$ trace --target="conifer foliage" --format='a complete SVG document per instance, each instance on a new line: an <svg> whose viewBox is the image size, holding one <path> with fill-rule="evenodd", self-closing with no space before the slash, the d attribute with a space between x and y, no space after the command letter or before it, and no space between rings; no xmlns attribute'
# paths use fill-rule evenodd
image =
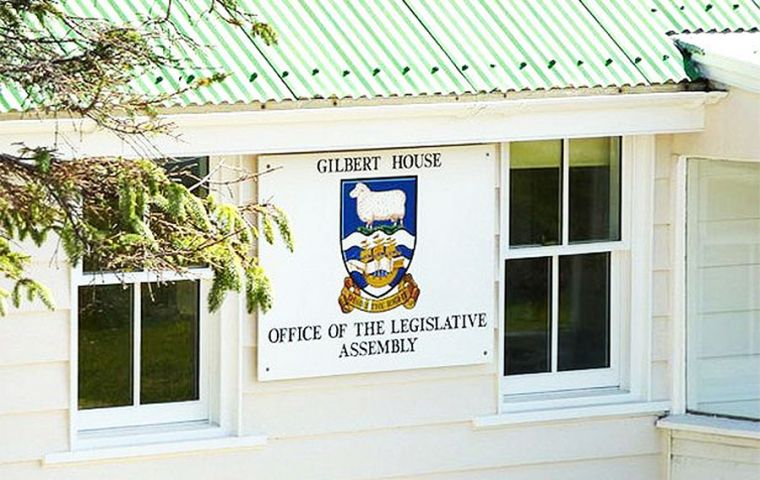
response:
<svg viewBox="0 0 760 480"><path fill-rule="evenodd" d="M72 265L82 261L87 268L117 272L146 271L183 273L190 267L205 266L213 271L214 277L208 300L210 309L217 310L228 292L245 292L248 310L271 307L272 297L269 282L254 252L259 236L272 243L277 233L287 248L294 248L286 215L274 205L254 203L239 206L212 194L197 195L197 190L220 190L213 174L187 182L187 172L168 174L159 161L112 158L62 159L53 148L21 146L17 152L0 152L0 315L4 314L9 303L17 307L24 301L39 299L50 308L54 307L48 289L29 275L30 254L21 248L24 242L39 246L48 240L55 241ZM171 24L173 2L156 2L164 8L153 16L123 24L111 19L80 18L63 12L60 0L8 0L0 3L0 87L27 92L29 114L84 119L112 132L128 145L151 145L151 135L172 134L172 126L159 116L160 109L190 89L201 88L224 80L225 72L216 72L168 94L151 95L135 88L134 78L158 68L181 68L185 59L172 57L169 53L178 42L193 43ZM207 12L268 42L276 40L273 29L239 7L237 0L205 0ZM256 181L255 175L243 174L236 181Z"/></svg>

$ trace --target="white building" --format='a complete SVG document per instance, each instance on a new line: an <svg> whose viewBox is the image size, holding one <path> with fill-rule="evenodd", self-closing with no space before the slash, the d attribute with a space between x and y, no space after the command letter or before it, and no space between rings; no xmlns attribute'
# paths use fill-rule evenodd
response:
<svg viewBox="0 0 760 480"><path fill-rule="evenodd" d="M149 272L116 277L65 264L51 244L34 252L33 276L53 289L57 309L27 303L0 320L0 479L264 478L269 479L760 479L760 33L696 33L677 36L685 61L669 33L759 29L760 9L754 2L658 2L655 9L634 1L545 3L535 12L528 2L458 2L378 2L314 2L313 9L288 9L293 2L249 2L282 32L282 45L213 57L234 70L228 89L201 93L186 106L166 110L184 140L155 139L164 154L267 173L258 184L241 184L226 192L240 202L271 199L288 212L296 241L295 253L261 243L260 254L275 287L275 307L266 314L250 315L235 295L214 315L203 308L208 282L202 270L159 289L152 303L143 285L159 277ZM107 133L44 120L19 119L11 107L0 125L0 146L50 144L58 131L78 155L136 155ZM368 243L393 237L404 260L400 282L353 277L343 264L364 249L351 235ZM402 191L405 204L402 223L396 208L370 207L383 230L369 230L349 193L361 180L372 193ZM195 27L211 42L243 40L199 22ZM250 82L267 77L257 97L246 96L240 76ZM684 62L707 78L686 78ZM272 69L254 77L247 68Z"/></svg>

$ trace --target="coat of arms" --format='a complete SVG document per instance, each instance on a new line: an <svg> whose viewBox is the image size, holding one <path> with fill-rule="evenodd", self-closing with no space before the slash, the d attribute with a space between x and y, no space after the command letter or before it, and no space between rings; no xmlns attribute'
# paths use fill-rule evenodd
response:
<svg viewBox="0 0 760 480"><path fill-rule="evenodd" d="M420 291L412 276L408 272L416 247L417 177L393 177L341 181L341 248L345 267L348 273L338 301L342 311L346 314L356 309L368 312L384 312L402 305L407 308L413 308L417 301Z"/></svg>

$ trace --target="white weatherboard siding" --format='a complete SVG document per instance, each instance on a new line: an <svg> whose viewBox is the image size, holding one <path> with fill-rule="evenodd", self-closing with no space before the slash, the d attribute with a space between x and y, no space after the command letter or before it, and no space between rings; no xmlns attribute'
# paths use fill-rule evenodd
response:
<svg viewBox="0 0 760 480"><path fill-rule="evenodd" d="M469 472L471 478L478 478L496 468L518 475L541 469L546 473L562 469L563 464L573 464L577 479L581 470L585 472L586 478L608 478L609 472L615 472L619 464L624 472L633 460L642 468L626 478L650 480L659 463L660 439L650 417L602 421L584 421L573 423L476 432L466 423L429 424L422 426L390 428L276 438L260 449L217 453L196 453L191 456L170 457L90 464L40 468L37 462L21 462L3 466L3 479L22 478L63 479L205 478L232 479L253 476L270 479L378 479L402 476L413 477L436 474Z"/></svg>
<svg viewBox="0 0 760 480"><path fill-rule="evenodd" d="M760 441L745 439L733 439L718 435L707 435L688 432L682 432L674 431L672 435L670 448L672 457L671 474L673 480L698 480L705 479L756 480L760 474Z"/></svg>
<svg viewBox="0 0 760 480"><path fill-rule="evenodd" d="M57 307L57 311L49 311L39 302L25 303L18 309L11 307L6 317L0 317L0 477L4 477L4 465L19 462L39 461L47 452L68 448L68 406L69 378L68 371L69 349L69 308L68 266L55 257L56 242L50 240L38 249L25 242L23 246L26 252L35 255L29 273L50 288Z"/></svg>
<svg viewBox="0 0 760 480"><path fill-rule="evenodd" d="M760 127L760 94L745 91L737 89L730 89L725 99L719 102L705 107L704 131L700 133L693 133L673 136L673 152L678 154L728 159L760 159L760 142L758 138Z"/></svg>
<svg viewBox="0 0 760 480"><path fill-rule="evenodd" d="M656 400L671 399L671 363L672 313L671 296L673 275L672 270L673 261L671 244L673 223L672 190L671 182L672 178L673 160L671 151L672 145L672 137L668 135L661 135L656 137L656 145L654 181L654 226L652 268L652 291L651 376L651 399Z"/></svg>
<svg viewBox="0 0 760 480"><path fill-rule="evenodd" d="M664 479L665 435L654 427L655 414L622 414L599 418L581 418L475 428L472 420L499 413L500 359L483 364L262 382L257 381L257 316L239 314L240 299L232 296L221 313L222 328L235 332L228 347L240 357L239 371L224 371L224 385L231 385L241 401L230 409L222 408L222 416L239 425L239 435L267 435L268 443L259 447L155 455L148 446L141 457L127 459L103 458L95 462L42 465L45 454L69 451L70 367L69 268L49 266L49 254L36 255L34 273L55 291L58 310L49 313L36 303L0 319L0 476L3 480L195 479L417 479L444 480L505 478L527 480L548 478L566 480L621 478L636 480ZM633 116L626 116L629 107L584 107L577 113L571 103L560 107L542 107L525 118L519 108L495 113L486 109L482 115L465 109L430 123L436 128L417 130L427 122L424 112L408 117L394 128L386 128L392 117L372 120L334 118L321 124L313 112L306 112L296 127L284 120L266 127L275 134L272 150L254 149L271 138L257 132L257 123L192 127L202 144L193 144L194 135L184 135L187 142L172 153L202 153L219 149L238 152L285 153L322 149L369 148L373 137L384 147L416 145L413 131L428 131L418 144L475 143L488 139L530 138L531 128L541 137L583 136L585 124L589 134L646 133L654 131L645 118L655 115L660 131L692 131L701 128L705 94L689 95L678 107L639 106ZM670 143L677 137L657 136L654 193L654 245L652 290L651 356L645 360L651 369L649 400L670 399L670 367L671 303L667 292L672 290L671 209ZM359 137L348 138L344 130L324 136L331 126L364 122ZM22 140L17 122L14 131L0 127L0 140ZM96 151L114 153L107 142L94 133ZM485 188L492 190L495 203L499 197L497 172ZM254 172L258 167L254 159L233 158ZM254 198L253 187L246 186L235 192L243 198ZM288 291L276 290L276 301L288 301ZM502 334L494 329L495 352ZM221 133L228 127L235 130L233 137ZM458 128L459 136L442 137ZM299 145L299 132L309 137ZM37 139L47 138L38 128ZM551 121L558 114L562 122ZM498 294L494 284L494 305Z"/></svg>

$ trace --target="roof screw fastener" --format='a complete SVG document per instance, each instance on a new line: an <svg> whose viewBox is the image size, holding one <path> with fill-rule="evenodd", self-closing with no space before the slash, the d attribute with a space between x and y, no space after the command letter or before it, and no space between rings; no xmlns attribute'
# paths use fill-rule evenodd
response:
<svg viewBox="0 0 760 480"><path fill-rule="evenodd" d="M406 74L410 71L410 67L409 66L405 66L402 71L402 74Z"/></svg>
<svg viewBox="0 0 760 480"><path fill-rule="evenodd" d="M608 58L605 62L605 66L608 66L613 63L613 60L610 58Z"/></svg>
<svg viewBox="0 0 760 480"><path fill-rule="evenodd" d="M256 80L258 76L259 75L255 72L253 72L249 77L249 81L252 82Z"/></svg>
<svg viewBox="0 0 760 480"><path fill-rule="evenodd" d="M189 83L193 82L193 81L195 78L195 76L191 74L192 75L189 75L186 79L187 82Z"/></svg>
<svg viewBox="0 0 760 480"><path fill-rule="evenodd" d="M635 56L634 63L640 63L642 60L642 58L637 56L636 58Z"/></svg>
<svg viewBox="0 0 760 480"><path fill-rule="evenodd" d="M581 60L577 60L576 64L577 66L581 66L585 63Z"/></svg>
<svg viewBox="0 0 760 480"><path fill-rule="evenodd" d="M712 9L713 7L713 5L712 4L708 4L705 6L705 10L706 12Z"/></svg>
<svg viewBox="0 0 760 480"><path fill-rule="evenodd" d="M156 78L155 83L156 84L161 83L163 81L163 77L160 76Z"/></svg>
<svg viewBox="0 0 760 480"><path fill-rule="evenodd" d="M435 74L438 70L439 72L439 67L437 66L433 66L431 69L431 74Z"/></svg>
<svg viewBox="0 0 760 480"><path fill-rule="evenodd" d="M490 66L490 68L495 68L496 66L496 65L492 63L488 66Z"/></svg>
<svg viewBox="0 0 760 480"><path fill-rule="evenodd" d="M548 68L551 69L556 65L556 60L552 59L553 60L550 60L548 64Z"/></svg>
<svg viewBox="0 0 760 480"><path fill-rule="evenodd" d="M662 60L665 61L667 61L670 57L670 56L666 54L662 56Z"/></svg>
<svg viewBox="0 0 760 480"><path fill-rule="evenodd" d="M519 65L519 69L524 69L527 65L527 63L525 62L521 62Z"/></svg>
<svg viewBox="0 0 760 480"><path fill-rule="evenodd" d="M319 73L321 71L317 68L314 68L311 73L313 74L311 75L315 75Z"/></svg>
<svg viewBox="0 0 760 480"><path fill-rule="evenodd" d="M287 71L283 71L281 76L283 77L283 78L288 76L289 74L289 72Z"/></svg>
<svg viewBox="0 0 760 480"><path fill-rule="evenodd" d="M380 68L375 68L374 70L373 68L372 75L375 76L381 72Z"/></svg>
<svg viewBox="0 0 760 480"><path fill-rule="evenodd" d="M735 10L739 8L741 6L738 4L734 4L733 3L732 8Z"/></svg>
<svg viewBox="0 0 760 480"><path fill-rule="evenodd" d="M461 70L464 71L470 68L469 67L469 66L465 64L463 66L462 64Z"/></svg>
<svg viewBox="0 0 760 480"><path fill-rule="evenodd" d="M344 77L348 76L351 72L349 70L345 70L342 72L342 76Z"/></svg>

